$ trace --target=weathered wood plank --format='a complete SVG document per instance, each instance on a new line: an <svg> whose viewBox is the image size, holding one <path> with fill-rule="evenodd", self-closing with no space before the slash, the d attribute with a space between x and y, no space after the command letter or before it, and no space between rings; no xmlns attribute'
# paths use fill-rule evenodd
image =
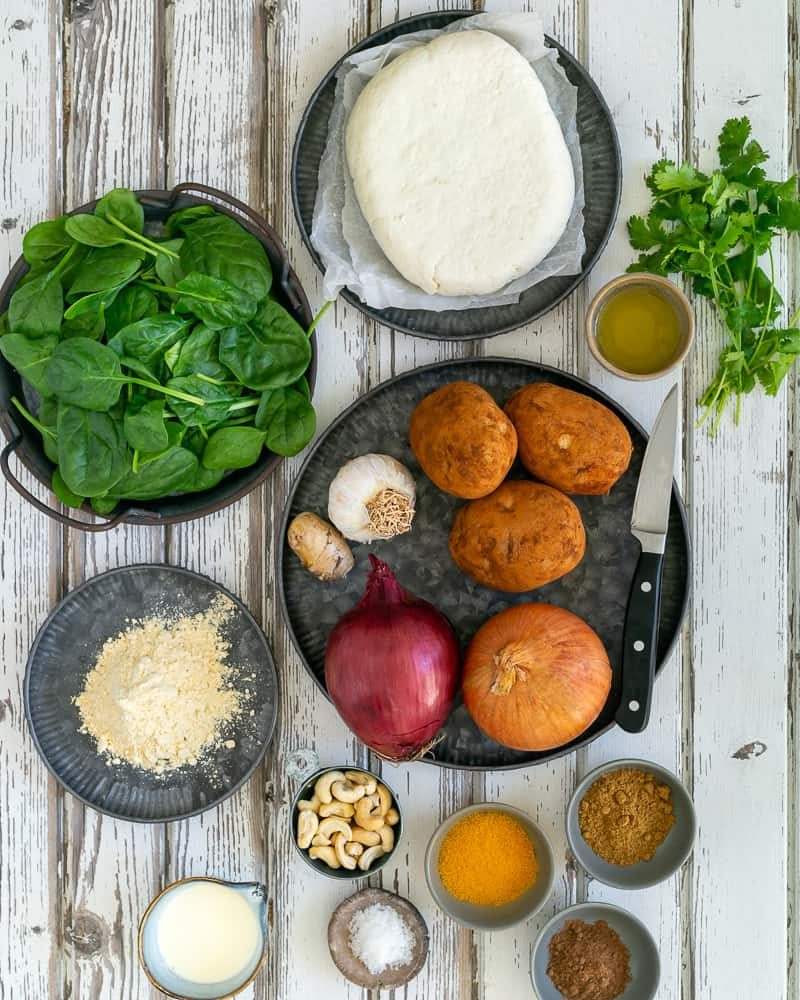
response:
<svg viewBox="0 0 800 1000"><path fill-rule="evenodd" d="M586 16L586 36L591 42L586 63L611 108L618 131L622 153L624 182L618 220L613 236L585 287L585 304L604 283L624 271L634 256L628 242L625 224L630 214L645 209L650 199L643 180L652 163L663 155L680 156L682 113L681 3L644 6L633 18L623 0L589 0ZM591 745L580 757L580 775L603 762L620 757L636 757L660 763L680 774L681 768L681 660L679 649L663 670L656 687L648 730L636 738L616 729ZM680 875L641 893L620 892L590 881L586 886L587 898L607 900L635 912L652 931L663 961L659 998L677 1000L681 992L681 944ZM616 378L588 357L581 315L579 331L582 368L592 382L605 389L649 429L665 395L680 376L680 372L645 385ZM647 58L631 60L630 52L647 53ZM675 467L680 483L681 457L679 452Z"/></svg>
<svg viewBox="0 0 800 1000"><path fill-rule="evenodd" d="M691 883L691 960L687 992L712 999L738 996L786 997L786 760L787 614L786 600L787 400L783 392L774 400L755 392L746 400L738 428L727 415L715 438L696 433L687 457L695 548L695 598L692 625L692 711L694 795L701 823ZM772 153L770 167L784 176L787 158L787 3L727 5L723 17L718 2L695 0L690 45L692 91L687 96L687 113L693 115L693 145L703 166L716 159L716 137L726 117L747 113L757 137ZM715 373L722 333L711 307L696 309L700 333L688 388L691 398L697 398ZM751 857L756 844L758 867L742 878L731 877L742 857ZM779 255L779 286L785 287L785 251ZM758 740L766 747L761 755L751 755L746 748Z"/></svg>
<svg viewBox="0 0 800 1000"><path fill-rule="evenodd" d="M34 749L27 728L23 704L23 676L30 645L55 593L56 575L49 570L59 559L59 538L56 529L0 479L0 783L0 999L60 995L58 836L58 803L56 787ZM0 269L4 275L21 252L23 234L29 226L59 209L57 175L60 152L59 136L51 127L58 117L61 94L53 56L59 41L59 10L48 0L26 0L0 16L0 237ZM11 462L29 488L33 479Z"/></svg>
<svg viewBox="0 0 800 1000"><path fill-rule="evenodd" d="M107 3L74 5L66 27L65 92L68 96L69 113L65 120L65 188L68 207L74 207L115 186L150 187L162 184L160 39L160 5L152 2L130 6ZM139 917L162 882L163 829L108 820L65 795L63 807L64 925L64 994L79 997L137 998L153 995L137 960L136 935ZM117 565L163 560L163 531L151 528L123 528L97 537L71 532L67 543L67 583L70 589L88 577Z"/></svg>

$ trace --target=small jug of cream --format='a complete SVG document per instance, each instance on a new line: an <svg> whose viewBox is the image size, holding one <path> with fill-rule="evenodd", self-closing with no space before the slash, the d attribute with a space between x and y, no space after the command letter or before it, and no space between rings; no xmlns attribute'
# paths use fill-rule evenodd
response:
<svg viewBox="0 0 800 1000"><path fill-rule="evenodd" d="M266 888L259 883L232 883L209 877L194 877L170 884L150 904L141 921L139 929L139 956L147 976L156 987L169 996L181 1000L221 1000L242 991L255 977L266 955Z"/></svg>

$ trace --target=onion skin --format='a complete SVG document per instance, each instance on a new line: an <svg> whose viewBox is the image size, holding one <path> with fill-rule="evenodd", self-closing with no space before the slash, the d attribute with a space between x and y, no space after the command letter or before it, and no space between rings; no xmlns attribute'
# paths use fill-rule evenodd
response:
<svg viewBox="0 0 800 1000"><path fill-rule="evenodd" d="M460 650L452 625L434 606L404 591L386 564L370 555L372 567L365 593L358 605L345 614L332 629L326 650L325 675L327 690L342 718L359 739L384 758L394 761L415 760L428 750L449 713L459 682Z"/></svg>
<svg viewBox="0 0 800 1000"><path fill-rule="evenodd" d="M612 672L604 646L595 632L579 617L563 609L543 603L516 605L492 617L476 633L466 653L462 691L465 705L476 723L485 734L505 746L524 751L544 751L557 748L571 742L587 729L602 711L611 689Z"/></svg>

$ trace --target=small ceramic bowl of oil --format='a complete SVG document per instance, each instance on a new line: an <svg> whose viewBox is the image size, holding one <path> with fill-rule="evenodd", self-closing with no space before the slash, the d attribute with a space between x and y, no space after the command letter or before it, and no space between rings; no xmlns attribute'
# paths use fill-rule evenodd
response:
<svg viewBox="0 0 800 1000"><path fill-rule="evenodd" d="M683 362L690 349L694 333L694 323L691 305L681 290L666 278L645 273L632 273L620 276L603 286L594 297L587 312L585 330L590 350L597 361L612 373L629 380L642 381L660 378Z"/></svg>
<svg viewBox="0 0 800 1000"><path fill-rule="evenodd" d="M140 961L151 983L164 994L176 1000L225 1000L241 992L254 980L265 959L267 941L266 888L260 883L235 883L209 877L197 877L180 880L168 886L150 903L140 923L138 941Z"/></svg>

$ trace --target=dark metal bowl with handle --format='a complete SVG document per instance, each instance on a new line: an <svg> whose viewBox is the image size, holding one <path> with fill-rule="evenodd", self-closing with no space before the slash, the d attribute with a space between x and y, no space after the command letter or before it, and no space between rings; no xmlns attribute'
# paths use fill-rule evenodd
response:
<svg viewBox="0 0 800 1000"><path fill-rule="evenodd" d="M199 493L170 496L150 501L121 501L119 509L108 518L98 518L87 501L82 508L94 520L84 520L67 515L36 496L21 482L10 466L13 456L49 491L54 464L46 457L39 432L16 414L11 400L14 395L36 404L15 369L0 355L0 425L8 441L0 454L0 469L10 485L41 512L65 525L87 531L105 531L121 523L156 525L172 524L208 515L239 500L266 479L282 461L283 457L264 450L255 465L228 474L214 487ZM273 270L273 291L280 302L304 329L308 329L313 321L309 303L289 260L287 251L277 234L262 217L236 198L206 185L186 182L170 190L147 190L135 192L144 209L146 227L163 223L172 212L194 205L209 204L217 211L230 217L259 240L264 247ZM21 256L14 265L0 290L0 315L8 309L11 297L29 266ZM313 394L316 372L316 339L311 335L312 357L306 376ZM98 201L91 201L67 214L92 212Z"/></svg>

